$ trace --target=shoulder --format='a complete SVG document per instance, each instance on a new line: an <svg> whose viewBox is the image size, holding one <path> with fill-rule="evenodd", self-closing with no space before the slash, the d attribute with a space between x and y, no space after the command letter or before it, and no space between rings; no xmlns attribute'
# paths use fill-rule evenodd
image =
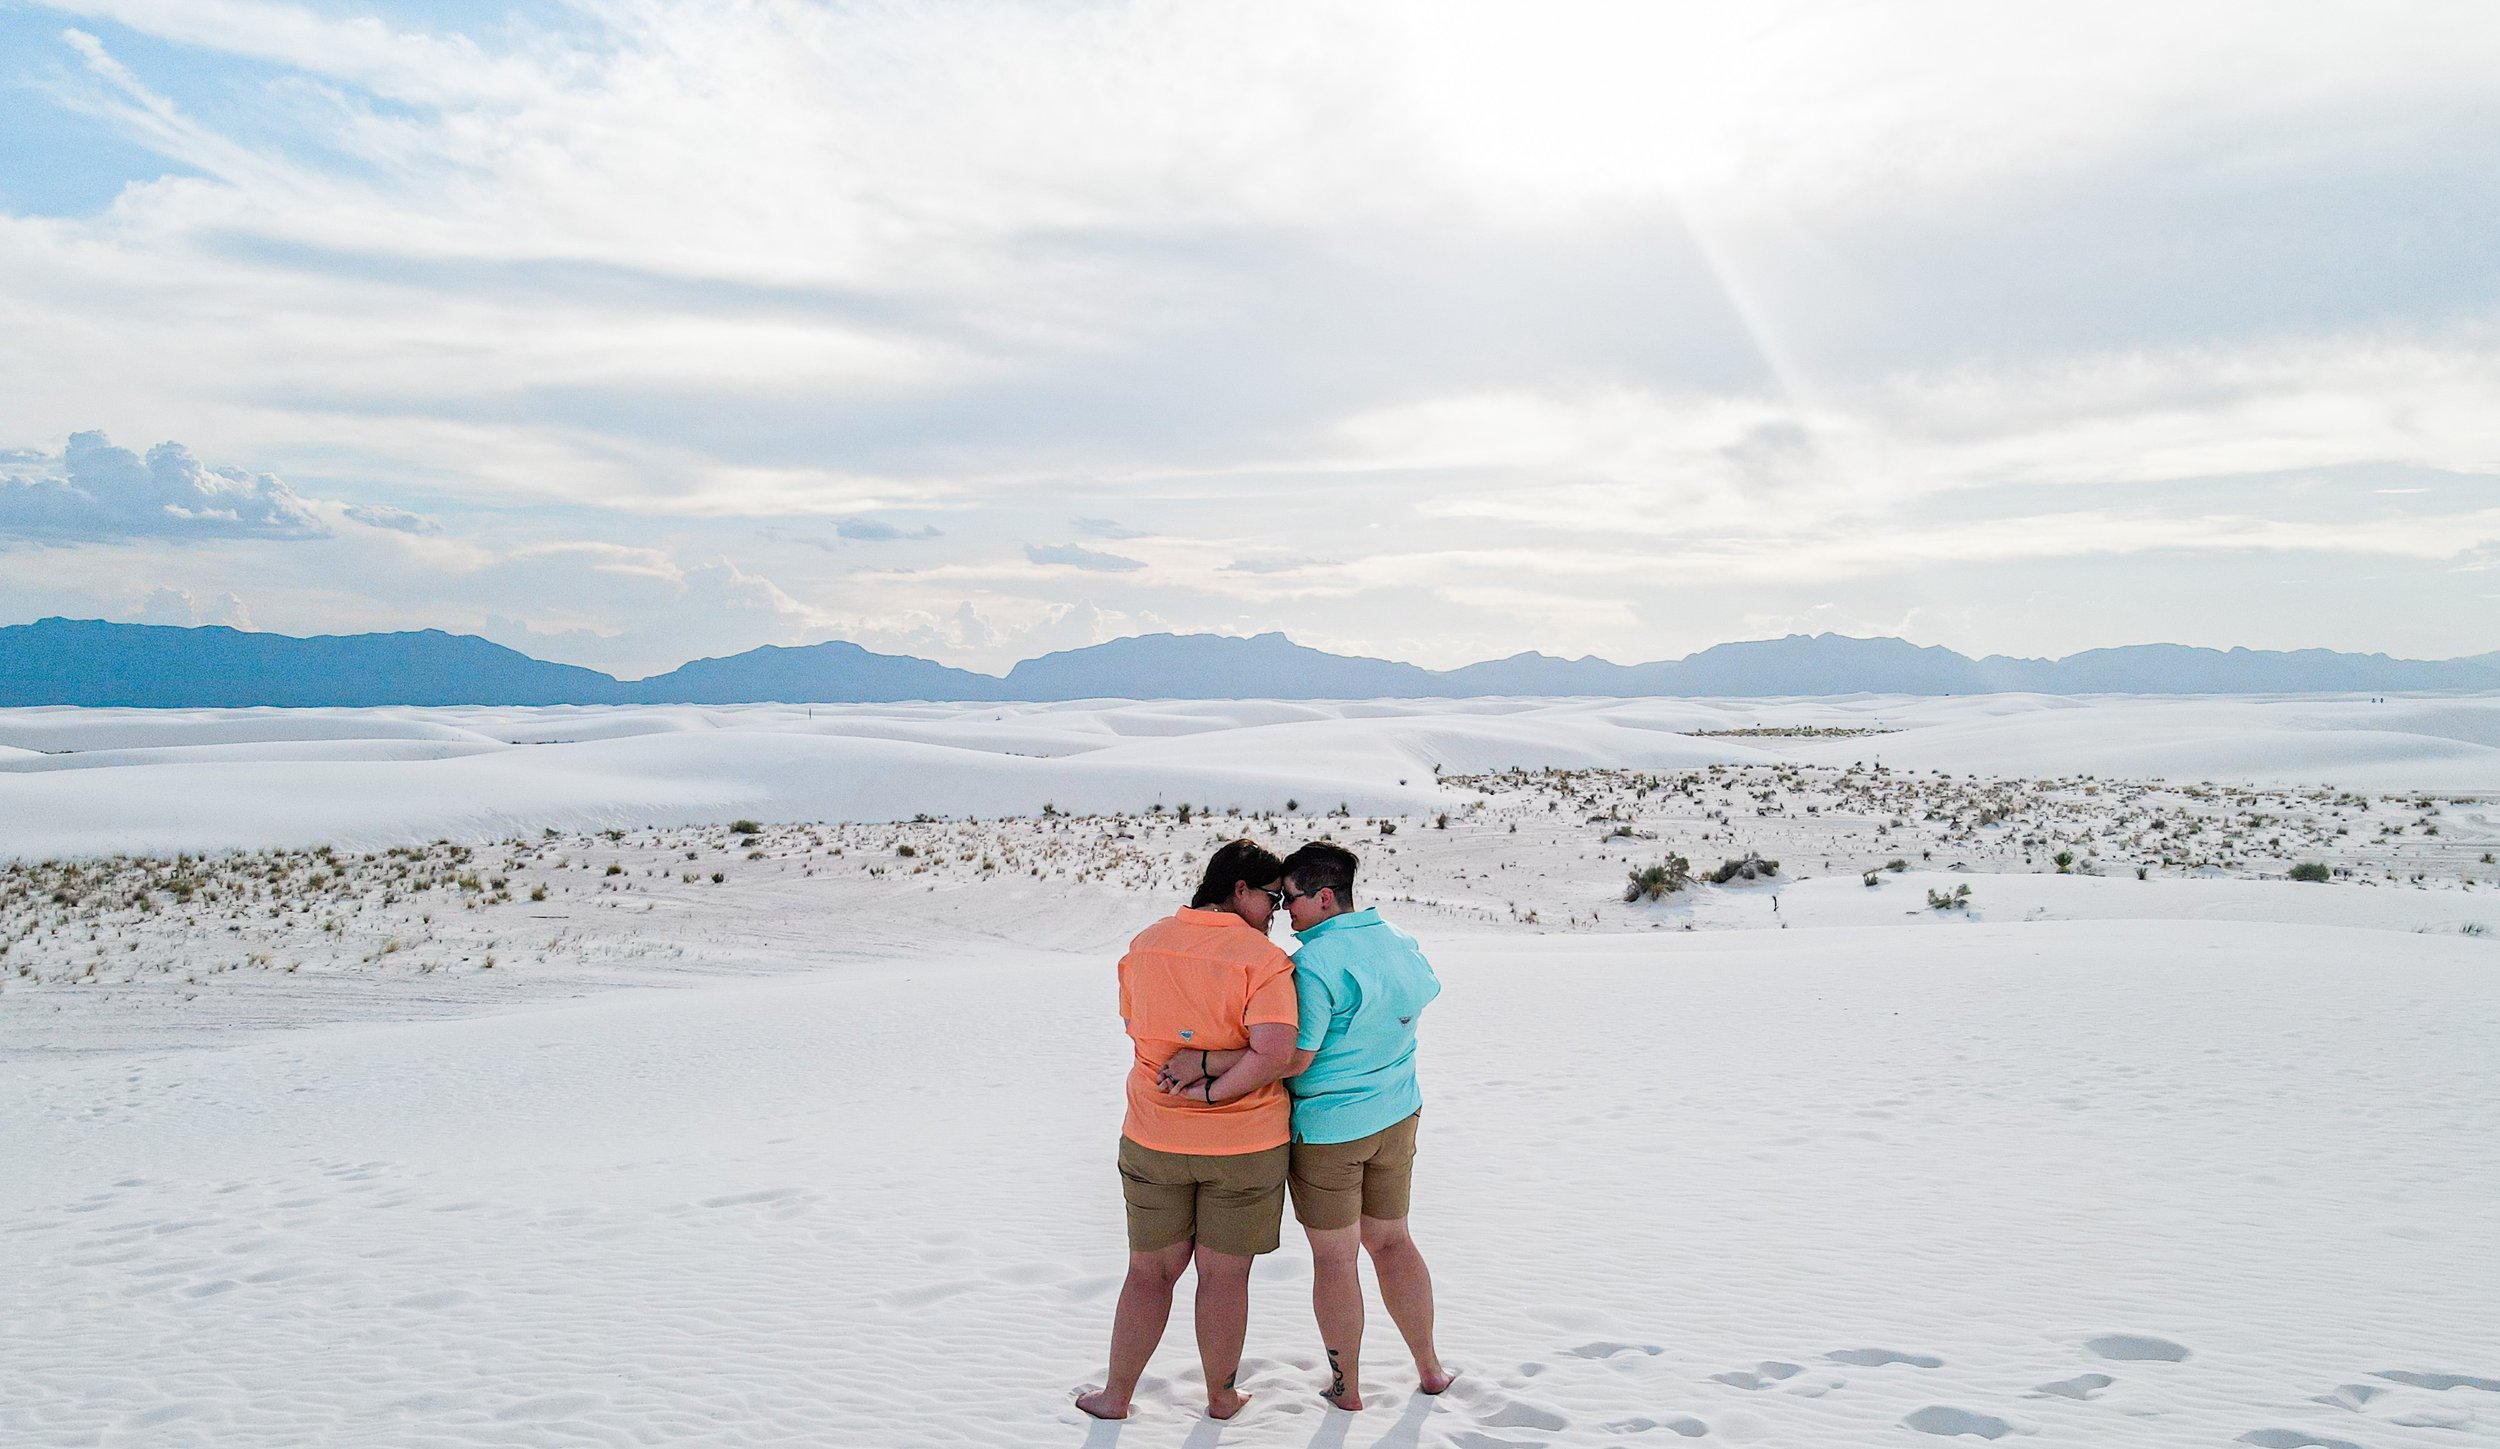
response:
<svg viewBox="0 0 2500 1449"><path fill-rule="evenodd" d="M1242 933L1243 938L1233 950L1233 958L1238 964L1262 974L1276 970L1292 970L1295 966L1295 958L1266 937L1246 931Z"/></svg>
<svg viewBox="0 0 2500 1449"><path fill-rule="evenodd" d="M1153 922L1137 933L1128 945L1131 951L1155 949L1168 949L1187 936L1190 930L1188 923L1177 913Z"/></svg>

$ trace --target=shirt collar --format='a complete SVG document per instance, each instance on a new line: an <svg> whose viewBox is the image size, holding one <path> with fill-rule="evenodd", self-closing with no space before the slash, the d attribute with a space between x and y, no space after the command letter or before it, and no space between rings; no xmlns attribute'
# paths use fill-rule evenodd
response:
<svg viewBox="0 0 2500 1449"><path fill-rule="evenodd" d="M1306 941L1336 929L1352 929L1380 923L1376 908L1363 908L1330 917L1305 930L1296 932L1298 938Z"/></svg>

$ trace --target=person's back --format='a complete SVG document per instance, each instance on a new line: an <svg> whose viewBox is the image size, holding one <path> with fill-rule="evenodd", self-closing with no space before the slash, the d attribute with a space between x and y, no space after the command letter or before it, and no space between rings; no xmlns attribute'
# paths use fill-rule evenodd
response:
<svg viewBox="0 0 2500 1449"><path fill-rule="evenodd" d="M1138 934L1118 964L1119 1011L1134 1051L1117 1165L1126 1217L1130 1264L1114 1314L1110 1361L1103 1386L1078 1393L1076 1406L1097 1418L1122 1419L1168 1319L1174 1284L1194 1262L1198 1277L1196 1328L1210 1416L1230 1419L1248 1399L1235 1384L1247 1322L1249 1277L1254 1257L1276 1249L1290 1158L1290 1100L1276 1083L1289 1064L1299 1019L1291 960L1265 934L1277 906L1280 861L1247 837L1221 846L1210 859L1191 904ZM1167 1092L1159 1080L1176 1055L1195 1062L1190 1077ZM1221 1054L1224 1066L1210 1071L1209 1056Z"/></svg>
<svg viewBox="0 0 2500 1449"><path fill-rule="evenodd" d="M1148 927L1135 938L1119 963L1120 1013L1136 1052L1128 1080L1125 1137L1157 1151L1203 1155L1233 1155L1275 1148L1289 1141L1291 1105L1282 1085L1271 1081L1236 1099L1213 1103L1164 1093L1156 1081L1162 1065L1183 1049L1230 1050L1249 1046L1248 1026L1254 1021L1289 1022L1296 1020L1289 959L1268 937L1231 912L1188 907Z"/></svg>
<svg viewBox="0 0 2500 1449"><path fill-rule="evenodd" d="M1301 933L1302 943L1294 958L1303 1027L1296 1047L1314 1052L1310 1065L1286 1083L1293 1098L1293 1134L1297 1141L1325 1143L1352 1141L1388 1127L1420 1111L1423 1102L1416 1067L1416 1030L1423 1009L1440 994L1441 985L1414 938L1367 908L1326 918Z"/></svg>
<svg viewBox="0 0 2500 1449"><path fill-rule="evenodd" d="M1357 857L1343 846L1324 841L1307 844L1284 861L1285 901L1301 944L1294 961L1300 1020L1288 1082L1294 1100L1290 1188L1313 1252L1313 1305L1332 1376L1324 1397L1340 1409L1360 1409L1360 1351L1365 1313L1356 1259L1358 1251L1370 1255L1385 1306L1414 1355L1420 1392L1438 1394L1453 1381L1434 1344L1432 1276L1408 1229L1422 1102L1416 1067L1416 1028L1425 1007L1440 994L1440 983L1413 938L1354 902Z"/></svg>

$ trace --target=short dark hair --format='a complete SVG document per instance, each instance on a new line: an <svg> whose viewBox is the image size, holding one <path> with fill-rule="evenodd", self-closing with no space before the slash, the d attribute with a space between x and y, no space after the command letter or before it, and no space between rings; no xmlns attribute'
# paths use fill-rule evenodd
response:
<svg viewBox="0 0 2500 1449"><path fill-rule="evenodd" d="M1333 842L1318 841L1304 844L1284 860L1282 872L1304 894L1314 894L1323 889L1333 890L1340 905L1351 908L1358 860L1352 851Z"/></svg>
<svg viewBox="0 0 2500 1449"><path fill-rule="evenodd" d="M1244 883L1263 889L1283 875L1283 866L1276 855L1254 840L1242 838L1227 843L1218 849L1209 860L1191 905L1201 908L1229 903L1237 886Z"/></svg>

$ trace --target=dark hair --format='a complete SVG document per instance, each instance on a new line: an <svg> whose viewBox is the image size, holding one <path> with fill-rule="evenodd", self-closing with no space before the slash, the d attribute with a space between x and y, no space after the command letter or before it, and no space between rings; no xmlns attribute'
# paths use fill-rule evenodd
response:
<svg viewBox="0 0 2500 1449"><path fill-rule="evenodd" d="M1209 860L1191 906L1202 908L1228 904L1237 885L1245 883L1263 889L1283 873L1282 863L1271 851L1253 840L1243 838L1228 843L1219 848Z"/></svg>
<svg viewBox="0 0 2500 1449"><path fill-rule="evenodd" d="M1282 871L1302 893L1314 895L1322 889L1333 889L1340 907L1352 908L1354 883L1358 864L1357 857L1347 848L1327 840L1304 844L1285 859Z"/></svg>

